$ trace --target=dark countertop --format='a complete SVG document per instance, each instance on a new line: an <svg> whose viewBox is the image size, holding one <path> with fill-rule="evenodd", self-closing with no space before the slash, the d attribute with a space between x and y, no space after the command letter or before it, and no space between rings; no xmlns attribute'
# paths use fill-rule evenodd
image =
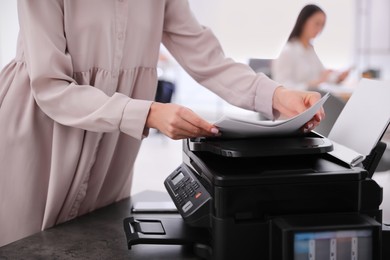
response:
<svg viewBox="0 0 390 260"><path fill-rule="evenodd" d="M131 250L128 250L123 225L123 219L130 216L131 203L130 199L126 199L75 219L9 244L0 248L0 260L17 259L59 259L63 260L70 259L136 259L146 259L150 260L155 259L200 259L195 257L191 249L180 245L134 245ZM134 195L132 201L165 201L169 200L168 194L160 192L149 191Z"/></svg>

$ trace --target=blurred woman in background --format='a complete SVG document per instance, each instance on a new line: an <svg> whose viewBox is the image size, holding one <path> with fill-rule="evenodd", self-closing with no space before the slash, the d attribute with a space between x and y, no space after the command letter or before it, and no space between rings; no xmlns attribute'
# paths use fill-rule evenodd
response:
<svg viewBox="0 0 390 260"><path fill-rule="evenodd" d="M318 57L311 41L318 36L322 31L326 22L326 14L321 8L312 4L304 7L299 14L293 29L284 48L279 56L272 64L272 76L274 80L281 83L287 87L303 90L312 89L317 87L322 83L326 82L331 83L340 83L348 76L349 71L340 72L326 69Z"/></svg>

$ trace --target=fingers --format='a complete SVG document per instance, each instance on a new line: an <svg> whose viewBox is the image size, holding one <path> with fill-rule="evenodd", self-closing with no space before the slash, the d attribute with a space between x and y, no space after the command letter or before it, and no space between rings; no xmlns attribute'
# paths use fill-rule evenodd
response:
<svg viewBox="0 0 390 260"><path fill-rule="evenodd" d="M319 122L325 118L325 113L323 107L321 107L319 111L315 114L314 119L318 122Z"/></svg>
<svg viewBox="0 0 390 260"><path fill-rule="evenodd" d="M287 100L285 103L285 108L284 110L286 115L289 117L295 116L301 113L302 113L312 106L319 100L320 100L321 96L319 93L311 91L296 91L292 90L288 95ZM318 111L317 116L318 121L320 121L323 114L323 110L319 110L321 111Z"/></svg>
<svg viewBox="0 0 390 260"><path fill-rule="evenodd" d="M319 100L321 99L321 95L317 92L311 91L304 91L288 90L284 88L280 88L275 91L274 102L274 108L278 110L281 114L288 117L292 117L297 115L303 112L313 105ZM312 130L320 124L321 120L325 117L325 113L323 108L321 107L311 120L304 125L302 129L304 132L308 132Z"/></svg>
<svg viewBox="0 0 390 260"><path fill-rule="evenodd" d="M320 124L321 120L325 117L325 113L323 108L322 106L319 110L310 121L306 123L303 130L305 131L303 132L308 132L314 129ZM310 92L307 100L308 102L308 107L309 107L315 104L321 97L321 96L319 93L315 92Z"/></svg>
<svg viewBox="0 0 390 260"><path fill-rule="evenodd" d="M313 116L313 119L306 123L303 127L303 132L305 133L309 132L313 130L319 125L320 121L317 121Z"/></svg>
<svg viewBox="0 0 390 260"><path fill-rule="evenodd" d="M184 109L179 112L181 112L180 116L190 125L189 127L195 130L196 129L203 130L211 133L211 129L215 128L214 127L214 126L203 119L201 118L192 111L188 109Z"/></svg>
<svg viewBox="0 0 390 260"><path fill-rule="evenodd" d="M213 125L201 118L191 110L189 109L181 109L179 112L178 118L183 120L181 121L183 122L178 122L177 125L177 129L180 130L181 134L182 135L186 136L186 138L190 137L213 136L217 135L219 134L219 130Z"/></svg>
<svg viewBox="0 0 390 260"><path fill-rule="evenodd" d="M149 113L146 124L149 127L155 128L169 137L173 139L182 139L186 138L197 137L216 136L219 132L217 128L213 125L204 120L197 115L191 110L187 108L174 104L165 104L154 102L151 107Z"/></svg>
<svg viewBox="0 0 390 260"><path fill-rule="evenodd" d="M311 107L312 106L316 103L321 99L321 95L319 93L315 92L314 91L311 97L309 102L309 106L307 107ZM322 106L317 113L316 113L314 117L318 122L322 120L325 116L325 112Z"/></svg>
<svg viewBox="0 0 390 260"><path fill-rule="evenodd" d="M306 107L309 107L313 105L321 99L321 95L319 93L315 92L311 92L310 95L308 102L310 104ZM313 118L313 123L316 125L318 125L321 120L325 117L325 112L322 106Z"/></svg>

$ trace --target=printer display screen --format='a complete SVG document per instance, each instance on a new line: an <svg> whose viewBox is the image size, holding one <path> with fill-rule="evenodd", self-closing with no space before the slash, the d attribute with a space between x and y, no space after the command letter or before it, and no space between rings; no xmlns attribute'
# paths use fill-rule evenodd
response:
<svg viewBox="0 0 390 260"><path fill-rule="evenodd" d="M300 232L294 234L294 260L310 260L314 259L318 260L327 259L333 260L340 259L348 259L365 260L372 259L373 254L372 250L373 236L373 231L369 229L365 229L361 230L342 230L314 232Z"/></svg>
<svg viewBox="0 0 390 260"><path fill-rule="evenodd" d="M172 177L172 181L173 185L175 185L181 180L185 177L184 176L182 172L181 172L178 174L173 178Z"/></svg>

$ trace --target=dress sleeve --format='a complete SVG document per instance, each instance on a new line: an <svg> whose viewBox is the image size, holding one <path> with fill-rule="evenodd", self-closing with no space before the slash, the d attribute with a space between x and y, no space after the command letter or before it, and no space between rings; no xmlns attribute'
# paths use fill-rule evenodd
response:
<svg viewBox="0 0 390 260"><path fill-rule="evenodd" d="M272 106L272 100L275 89L280 85L272 80L262 73L257 74L245 64L237 63L231 59L226 58L219 42L210 29L201 26L193 15L191 11L187 0L167 0L163 36L163 43L186 71L199 83L223 98L230 103L239 107L260 112L269 118L274 118Z"/></svg>
<svg viewBox="0 0 390 260"><path fill-rule="evenodd" d="M37 1L25 0L18 0L18 9L20 29L23 41L24 57L28 70L32 92L37 103L42 111L55 121L61 124L97 132L106 132L121 131L140 140L143 134L145 121L147 112L150 105L147 101L133 100L125 95L118 93L109 96L100 90L89 85L78 85L73 78L73 69L71 57L67 52L67 48L64 26L63 0L41 0Z"/></svg>

